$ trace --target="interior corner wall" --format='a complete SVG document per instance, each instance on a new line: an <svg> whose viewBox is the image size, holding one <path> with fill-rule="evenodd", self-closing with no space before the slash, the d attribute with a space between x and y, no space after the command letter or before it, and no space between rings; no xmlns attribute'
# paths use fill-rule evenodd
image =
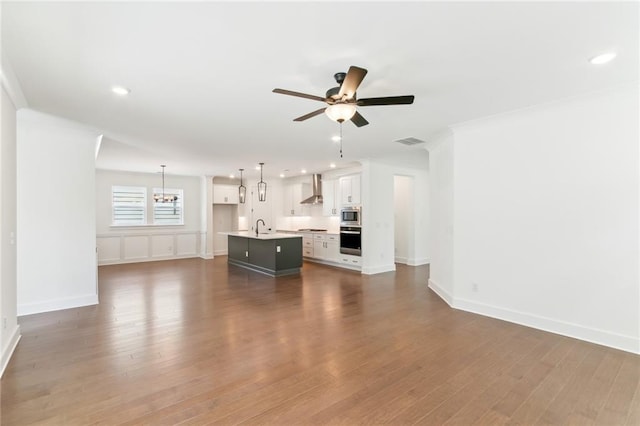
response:
<svg viewBox="0 0 640 426"><path fill-rule="evenodd" d="M454 268L451 288L454 307L633 352L640 353L639 236L639 129L638 87L632 87L551 103L454 127ZM452 154L446 153L444 169L448 169ZM434 267L434 280L443 271ZM444 185L445 197L451 196Z"/></svg>
<svg viewBox="0 0 640 426"><path fill-rule="evenodd" d="M49 115L30 110L21 109L17 114L17 238L18 315L22 315L75 307L98 303L97 285L95 183L95 143L99 133L78 124Z"/></svg>
<svg viewBox="0 0 640 426"><path fill-rule="evenodd" d="M20 338L20 328L17 321L17 254L16 239L17 221L16 198L16 107L3 85L1 89L0 120L0 216L0 346L0 375L1 377Z"/></svg>

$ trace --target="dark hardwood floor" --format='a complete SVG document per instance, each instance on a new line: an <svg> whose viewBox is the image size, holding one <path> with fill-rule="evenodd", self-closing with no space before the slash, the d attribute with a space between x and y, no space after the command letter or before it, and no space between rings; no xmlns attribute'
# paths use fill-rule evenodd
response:
<svg viewBox="0 0 640 426"><path fill-rule="evenodd" d="M425 424L429 425L512 424L640 425L640 356L452 309L427 288L428 268L399 266L397 272L370 276L306 262L301 276L272 278L227 265L225 256L211 260L194 259L100 267L100 305L21 317L22 338L2 380L2 425L172 424L267 424L290 425L317 424Z"/></svg>

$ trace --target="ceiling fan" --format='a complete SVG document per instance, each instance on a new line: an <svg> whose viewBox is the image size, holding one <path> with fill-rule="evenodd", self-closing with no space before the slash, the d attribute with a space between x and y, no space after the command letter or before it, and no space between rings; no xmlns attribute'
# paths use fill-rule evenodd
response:
<svg viewBox="0 0 640 426"><path fill-rule="evenodd" d="M339 86L331 88L326 92L326 97L323 97L277 88L272 92L324 102L329 105L294 119L293 121L303 121L321 114L324 112L333 120L341 123L350 119L358 128L369 124L367 120L356 110L356 106L368 106L389 105L412 104L414 100L414 95L356 99L356 91L359 86L368 72L366 69L355 66L350 66L348 73L340 72L335 74L334 77Z"/></svg>

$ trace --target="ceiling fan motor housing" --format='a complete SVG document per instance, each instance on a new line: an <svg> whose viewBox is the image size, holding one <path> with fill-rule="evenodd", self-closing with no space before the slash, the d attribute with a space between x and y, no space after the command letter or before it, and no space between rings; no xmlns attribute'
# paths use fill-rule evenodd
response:
<svg viewBox="0 0 640 426"><path fill-rule="evenodd" d="M339 87L334 87L327 90L326 95L327 100L337 100L341 97L339 95L340 87L338 86Z"/></svg>

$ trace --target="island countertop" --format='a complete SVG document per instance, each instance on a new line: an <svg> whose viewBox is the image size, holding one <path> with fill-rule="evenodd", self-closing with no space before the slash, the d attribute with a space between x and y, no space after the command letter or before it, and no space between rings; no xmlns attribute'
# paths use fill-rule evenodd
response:
<svg viewBox="0 0 640 426"><path fill-rule="evenodd" d="M290 238L301 238L302 236L298 234L277 233L261 233L257 235L253 232L245 231L236 231L232 232L219 232L222 234L232 236L242 237L261 240L285 239Z"/></svg>

